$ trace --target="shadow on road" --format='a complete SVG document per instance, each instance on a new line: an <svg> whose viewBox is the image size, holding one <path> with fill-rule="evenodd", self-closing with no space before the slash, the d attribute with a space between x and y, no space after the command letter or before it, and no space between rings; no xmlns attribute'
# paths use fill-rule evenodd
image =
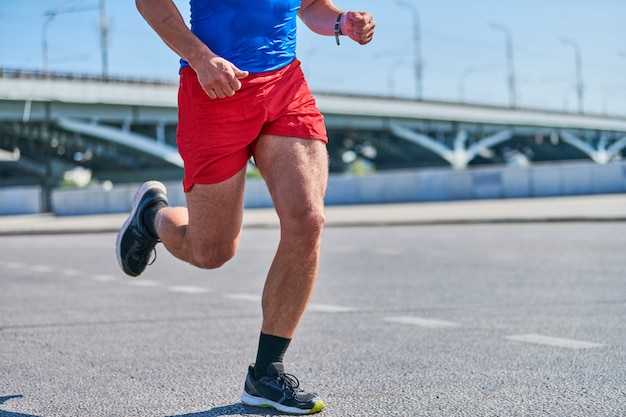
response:
<svg viewBox="0 0 626 417"><path fill-rule="evenodd" d="M0 417L38 417L33 415L27 414L18 413L1 410L0 411ZM12 399L18 398L22 398L24 396L20 395L12 395L8 396L0 396L0 405L1 405L8 401Z"/></svg>
<svg viewBox="0 0 626 417"><path fill-rule="evenodd" d="M215 417L238 416L280 416L284 415L272 409L264 409L244 406L241 402L229 405L221 406L208 410L194 413L178 415L168 417ZM1 413L0 417L4 417Z"/></svg>

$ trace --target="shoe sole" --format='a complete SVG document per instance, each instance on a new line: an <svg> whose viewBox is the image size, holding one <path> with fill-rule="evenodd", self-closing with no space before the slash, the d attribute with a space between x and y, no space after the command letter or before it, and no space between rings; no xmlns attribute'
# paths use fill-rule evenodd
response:
<svg viewBox="0 0 626 417"><path fill-rule="evenodd" d="M117 236L116 243L116 256L120 267L124 272L121 250L121 244L122 236L124 235L137 212L139 204L142 198L148 191L156 189L166 194L166 189L164 185L157 181L148 181L141 186L136 193L133 200L130 214L120 229Z"/></svg>
<svg viewBox="0 0 626 417"><path fill-rule="evenodd" d="M294 407L288 407L265 398L253 396L244 391L241 396L241 400L244 405L265 408L273 408L279 411L290 414L306 415L318 413L324 409L325 405L323 401L317 401L313 407L313 408L307 410Z"/></svg>

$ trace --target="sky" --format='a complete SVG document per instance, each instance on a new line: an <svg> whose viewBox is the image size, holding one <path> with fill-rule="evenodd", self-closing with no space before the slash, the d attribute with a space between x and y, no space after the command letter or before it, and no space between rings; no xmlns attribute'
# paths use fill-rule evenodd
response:
<svg viewBox="0 0 626 417"><path fill-rule="evenodd" d="M587 113L626 118L626 108L626 0L400 0L412 6L398 4L397 0L335 0L336 5L345 10L370 11L377 22L375 40L363 47L343 38L341 46L336 46L334 38L315 35L300 23L297 53L313 91L322 92L416 98L414 26L418 26L421 49L423 99L507 106L511 100L507 79L506 28L512 42L516 103L520 107L574 112L578 111L576 51L580 51L583 86L583 109ZM48 67L50 71L95 74L103 73L99 23L99 0L0 0L0 68L11 69L40 70L44 68L43 42L48 44ZM179 58L168 49L137 12L133 0L106 0L109 31L108 71L110 75L176 81ZM185 18L190 14L188 0L174 0ZM51 21L46 14L50 9L59 12Z"/></svg>

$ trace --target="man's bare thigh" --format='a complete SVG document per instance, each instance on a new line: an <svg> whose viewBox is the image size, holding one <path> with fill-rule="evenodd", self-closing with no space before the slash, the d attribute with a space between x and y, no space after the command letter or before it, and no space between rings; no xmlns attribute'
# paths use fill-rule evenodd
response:
<svg viewBox="0 0 626 417"><path fill-rule="evenodd" d="M189 214L189 221L187 233L187 238L193 247L204 248L200 250L209 250L218 246L227 245L238 242L242 225L244 194L246 167L229 179L216 184L197 184L186 194L187 206Z"/></svg>
<svg viewBox="0 0 626 417"><path fill-rule="evenodd" d="M294 210L321 209L328 179L328 155L325 143L315 139L302 139L268 135L259 137L255 152L255 162L267 184L279 215L284 212Z"/></svg>

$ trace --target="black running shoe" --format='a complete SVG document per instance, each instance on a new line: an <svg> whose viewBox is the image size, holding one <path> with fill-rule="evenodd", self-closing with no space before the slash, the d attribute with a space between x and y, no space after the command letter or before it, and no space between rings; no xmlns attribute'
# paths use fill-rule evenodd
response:
<svg viewBox="0 0 626 417"><path fill-rule="evenodd" d="M257 380L254 376L254 365L250 365L246 379L244 390L241 397L242 403L249 406L266 407L273 408L282 412L292 414L313 414L322 411L325 407L324 403L316 393L309 393L299 388L299 380L293 375L284 373L283 363L276 362L269 365L267 369L267 375L263 376Z"/></svg>
<svg viewBox="0 0 626 417"><path fill-rule="evenodd" d="M120 230L117 237L116 252L119 265L125 273L133 277L141 274L150 262L150 258L156 245L161 240L149 232L143 220L143 215L146 208L160 201L167 204L166 189L164 185L157 181L148 181L141 186L137 192L134 198L130 215L125 222Z"/></svg>

